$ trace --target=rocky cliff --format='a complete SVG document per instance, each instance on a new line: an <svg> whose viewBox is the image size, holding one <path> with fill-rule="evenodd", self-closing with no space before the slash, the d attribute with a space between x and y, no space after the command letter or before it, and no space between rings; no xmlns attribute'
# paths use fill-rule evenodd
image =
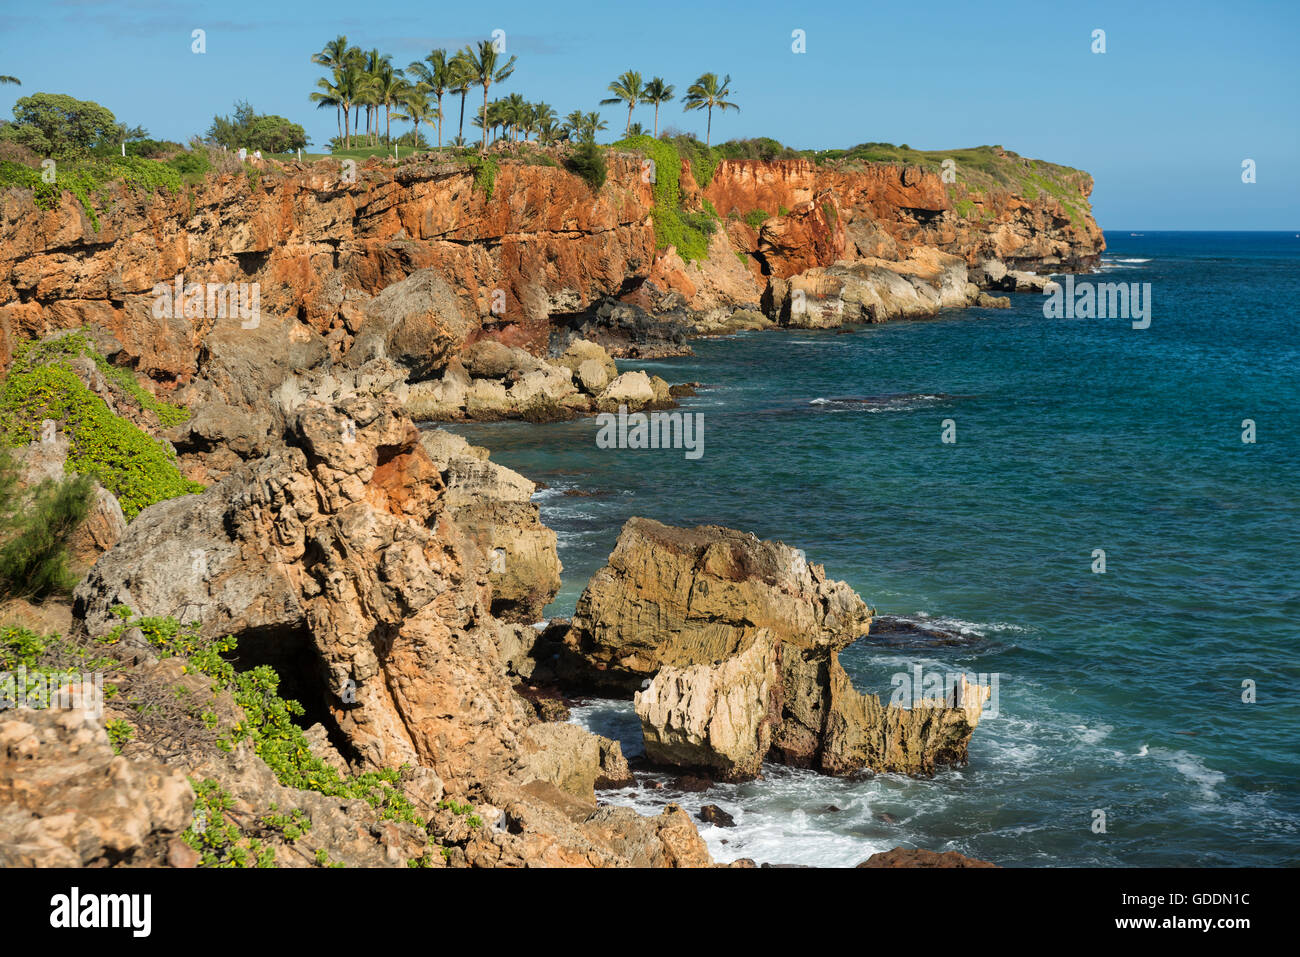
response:
<svg viewBox="0 0 1300 957"><path fill-rule="evenodd" d="M165 390L184 388L244 349L271 350L281 366L315 367L359 351L363 360L376 354L375 326L391 330L396 297L385 290L426 269L442 280L436 329L423 321L397 338L396 347L423 356L408 369L411 382L435 378L448 361L484 337L545 356L557 327L607 324L599 307L614 298L696 333L713 331L740 306L763 309L773 321L792 321L784 284L812 271L889 263L911 292L877 271L866 282L887 305L861 319L924 313L973 301L964 268L980 286L992 286L978 266L1077 271L1094 263L1104 243L1086 208L1092 180L1080 172L1045 178L1036 162L1001 153L998 180L977 176L948 183L939 171L912 164L723 159L701 188L685 160L680 181L683 208L716 214L706 258L686 263L672 246L656 248L655 197L638 153L613 151L606 184L596 191L545 153L488 162L372 161L351 172L334 163L267 165L244 174L212 175L176 194L111 190L93 219L70 192L56 209L40 209L28 191L9 190L0 197L0 370L8 364L16 340L91 324L121 344L115 361L132 366ZM232 283L257 284L257 316L223 324L211 292ZM941 282L914 261L930 264L942 253L951 265ZM945 282L961 295L927 295Z"/></svg>
<svg viewBox="0 0 1300 957"><path fill-rule="evenodd" d="M730 530L629 523L608 566L589 583L571 627L532 627L560 585L555 535L539 522L532 482L443 431L420 432L414 418L548 418L672 404L677 393L664 379L619 370L612 356L680 353L690 337L732 328L883 320L987 301L980 288L1030 289L1043 278L1013 267L1086 268L1101 240L1086 211L1087 175L1046 173L1013 157L953 184L921 164L726 160L700 175L683 159L675 208L709 231L698 243L657 247L668 212L635 152L612 151L608 181L597 190L544 153L471 162L370 162L351 176L336 163L260 167L211 177L176 194L111 190L88 212L70 192L51 210L16 189L0 195L0 357L9 444L37 443L22 455L33 476L73 467L104 479L104 519L76 555L87 565L63 639L5 630L0 666L108 655L120 695L105 718L0 714L0 819L20 840L0 845L0 860L17 863L190 864L265 855L279 863L707 866L711 859L691 820L672 805L655 819L596 803L595 788L631 777L617 743L544 719L564 709L539 705L543 680L634 695L650 761L730 779L753 778L767 759L844 775L867 769L923 774L964 760L980 696L904 709L854 690L836 655L870 628L871 612L857 595L793 549ZM196 814L249 825L225 846L192 824ZM46 808L43 792L83 778ZM38 769L41 788L20 781L22 767Z"/></svg>

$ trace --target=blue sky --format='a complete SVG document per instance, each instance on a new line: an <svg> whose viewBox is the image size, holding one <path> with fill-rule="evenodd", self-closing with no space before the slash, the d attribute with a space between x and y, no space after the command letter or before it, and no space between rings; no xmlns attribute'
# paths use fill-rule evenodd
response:
<svg viewBox="0 0 1300 957"><path fill-rule="evenodd" d="M0 73L17 75L24 85L0 87L0 115L8 117L17 97L42 90L96 100L155 137L185 141L239 99L302 123L318 145L335 133L334 111L316 111L306 100L320 72L308 58L339 32L364 49L378 46L402 66L438 45L453 48L502 28L519 66L502 90L551 103L562 116L574 108L595 109L609 80L630 67L685 88L701 72L729 73L741 113L714 114L714 141L766 134L792 146L821 148L881 140L930 150L996 143L1019 153L1086 169L1095 176L1094 212L1105 229L1300 229L1300 3L1286 0L971 3L948 0L878 3L701 2L604 3L557 0L449 5L401 0L191 3L184 0L53 0L24 6L5 0L0 19ZM676 104L666 106L660 122L703 133L703 114L683 114ZM191 53L191 30L206 30L207 53ZM805 30L807 53L791 53L791 32ZM1106 30L1106 53L1091 53L1093 29ZM1241 183L1241 163L1256 161L1257 183ZM602 110L614 133L622 127L619 108ZM649 107L635 117L650 124Z"/></svg>

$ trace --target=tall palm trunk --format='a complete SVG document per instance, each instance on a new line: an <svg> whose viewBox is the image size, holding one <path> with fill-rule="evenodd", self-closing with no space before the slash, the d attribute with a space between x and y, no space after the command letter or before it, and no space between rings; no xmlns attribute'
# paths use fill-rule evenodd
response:
<svg viewBox="0 0 1300 957"><path fill-rule="evenodd" d="M437 140L438 148L441 149L442 145L442 111L441 107L443 94L439 93L437 97L438 114L437 119Z"/></svg>
<svg viewBox="0 0 1300 957"><path fill-rule="evenodd" d="M710 146L711 132L711 118L712 104L708 108L708 118L706 128L706 147Z"/></svg>
<svg viewBox="0 0 1300 957"><path fill-rule="evenodd" d="M630 129L633 111L635 103L630 100L628 110L628 117L626 129L626 133L630 134Z"/></svg>
<svg viewBox="0 0 1300 957"><path fill-rule="evenodd" d="M465 106L468 88L467 87L461 91L461 96L460 117L458 131L458 137L463 141L463 123Z"/></svg>
<svg viewBox="0 0 1300 957"><path fill-rule="evenodd" d="M657 130L658 126L659 104L657 101L655 104L654 137L657 139L658 134Z"/></svg>
<svg viewBox="0 0 1300 957"><path fill-rule="evenodd" d="M489 83L482 83L483 89L483 125L482 152L486 153L487 143L487 100Z"/></svg>

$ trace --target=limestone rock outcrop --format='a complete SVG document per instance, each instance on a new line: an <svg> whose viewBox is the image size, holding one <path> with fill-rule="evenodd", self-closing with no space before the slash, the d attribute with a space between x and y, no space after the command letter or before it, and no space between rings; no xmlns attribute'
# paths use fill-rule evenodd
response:
<svg viewBox="0 0 1300 957"><path fill-rule="evenodd" d="M310 399L295 410L290 444L238 470L199 496L166 501L141 513L115 548L106 553L76 592L77 609L93 635L113 626L112 607L123 604L144 615L169 615L198 623L206 635L234 634L243 654L255 660L282 661L306 653L320 674L316 687L324 699L306 703L328 711L360 767L426 764L451 784L473 773L503 769L526 714L497 663L487 554L449 519L445 482L395 398L352 397L333 407Z"/></svg>
<svg viewBox="0 0 1300 957"><path fill-rule="evenodd" d="M757 776L771 744L773 729L780 721L780 644L764 629L750 637L748 646L717 666L707 663L683 667L664 666L634 698L637 714L641 718L646 755L653 763L704 770L721 780L746 780Z"/></svg>
<svg viewBox="0 0 1300 957"><path fill-rule="evenodd" d="M565 638L567 679L613 689L641 687L633 696L651 762L701 772L718 779L741 780L757 776L765 759L844 776L867 770L929 775L940 766L965 763L967 746L989 690L960 682L955 702L918 701L905 708L856 691L838 660L838 652L868 632L873 613L847 584L827 579L823 569L792 548L721 527L674 528L638 517L627 521L608 564L590 579Z"/></svg>
<svg viewBox="0 0 1300 957"><path fill-rule="evenodd" d="M561 564L558 557L556 532L540 523L538 506L530 500L537 486L518 473L488 460L488 450L471 446L463 438L438 428L423 432L419 441L441 473L446 490L444 502L451 520L488 555L488 576L492 586L491 613L507 621L536 622L560 587Z"/></svg>
<svg viewBox="0 0 1300 957"><path fill-rule="evenodd" d="M184 774L151 761L133 762L114 754L102 721L85 710L20 710L0 713L0 867L78 867L129 864L138 866L164 864L172 853L184 852L179 836L190 825L194 794Z"/></svg>
<svg viewBox="0 0 1300 957"><path fill-rule="evenodd" d="M762 627L780 640L805 649L839 649L867 633L872 612L846 583L828 580L821 565L809 564L801 551L779 543L761 541L753 535L716 526L674 528L649 519L631 518L625 525L607 565L593 576L578 602L565 645L584 664L587 675L602 685L631 691L666 665L685 666L734 657Z"/></svg>

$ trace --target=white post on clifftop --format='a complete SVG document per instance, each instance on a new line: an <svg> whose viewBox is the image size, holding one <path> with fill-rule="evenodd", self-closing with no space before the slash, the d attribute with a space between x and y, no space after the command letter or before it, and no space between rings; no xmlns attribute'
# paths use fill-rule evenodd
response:
<svg viewBox="0 0 1300 957"><path fill-rule="evenodd" d="M300 163L302 159L302 153L301 148L297 148L297 158Z"/></svg>
<svg viewBox="0 0 1300 957"><path fill-rule="evenodd" d="M124 158L125 156L125 140L121 145L121 154Z"/></svg>

